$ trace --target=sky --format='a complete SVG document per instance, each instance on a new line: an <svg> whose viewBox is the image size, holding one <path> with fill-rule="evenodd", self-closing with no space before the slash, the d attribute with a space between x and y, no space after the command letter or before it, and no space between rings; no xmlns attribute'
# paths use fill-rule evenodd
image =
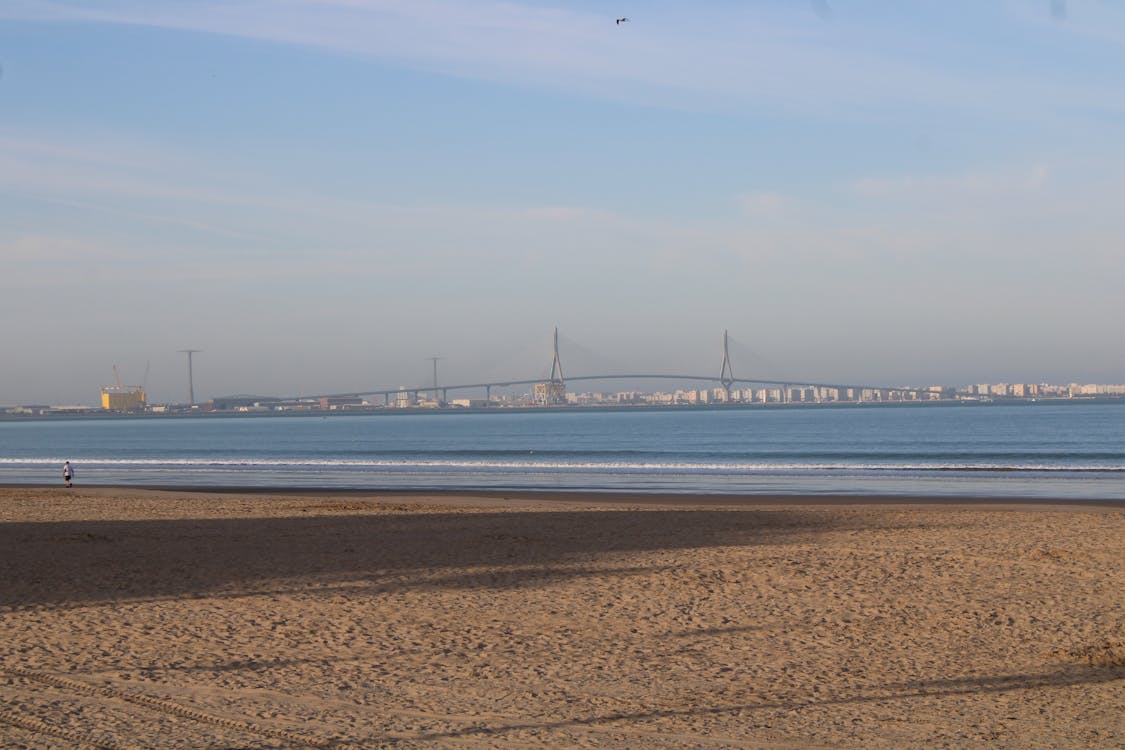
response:
<svg viewBox="0 0 1125 750"><path fill-rule="evenodd" d="M992 382L1125 382L1125 209L1125 4L1116 0L745 0L552 2L529 0L3 0L0 20L0 403L96 404L116 365L125 384L144 383L153 402L187 401L187 349L193 347L195 396L332 393L430 383L435 356L443 384L550 374L552 330L558 326L567 375L636 371L719 374L722 332L730 330L734 375L893 385Z"/></svg>

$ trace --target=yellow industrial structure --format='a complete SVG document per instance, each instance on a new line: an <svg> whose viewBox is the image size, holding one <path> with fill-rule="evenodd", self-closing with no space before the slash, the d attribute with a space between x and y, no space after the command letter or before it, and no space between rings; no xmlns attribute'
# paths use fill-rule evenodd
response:
<svg viewBox="0 0 1125 750"><path fill-rule="evenodd" d="M125 386L121 385L116 365L113 366L115 385L101 387L101 404L103 409L110 410L138 410L146 407L146 394L143 386Z"/></svg>
<svg viewBox="0 0 1125 750"><path fill-rule="evenodd" d="M143 409L146 404L146 396L144 390L138 386L106 386L101 389L102 408L109 410L128 410Z"/></svg>

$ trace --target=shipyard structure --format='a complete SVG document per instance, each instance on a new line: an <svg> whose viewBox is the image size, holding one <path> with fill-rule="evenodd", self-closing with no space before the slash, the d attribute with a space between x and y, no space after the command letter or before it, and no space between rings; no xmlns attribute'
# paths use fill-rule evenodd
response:
<svg viewBox="0 0 1125 750"><path fill-rule="evenodd" d="M122 385L118 374L117 367L113 367L115 384L111 386L105 386L100 389L102 410L126 411L145 410L147 403L144 386L132 385Z"/></svg>
<svg viewBox="0 0 1125 750"><path fill-rule="evenodd" d="M105 386L101 390L101 405L103 409L124 411L137 410L143 410L147 404L145 390L139 386L116 386Z"/></svg>

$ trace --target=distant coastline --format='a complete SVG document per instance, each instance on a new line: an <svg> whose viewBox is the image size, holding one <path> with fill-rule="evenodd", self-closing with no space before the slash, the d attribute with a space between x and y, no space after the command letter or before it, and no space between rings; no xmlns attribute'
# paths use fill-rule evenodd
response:
<svg viewBox="0 0 1125 750"><path fill-rule="evenodd" d="M170 411L121 411L87 407L78 409L43 407L43 411L25 412L0 411L0 421L56 420L61 419L198 419L229 417L249 418L260 417L312 417L477 414L505 414L529 412L601 413L643 411L655 412L768 410L946 408L1011 406L1032 407L1039 405L1125 405L1125 395L1089 396L1020 398L1008 397L949 399L926 401L835 401L829 402L673 404L638 403L634 404L575 405L565 404L539 405L499 405L484 407L438 406L372 406L341 409L329 408L290 408L253 410L194 408L183 406Z"/></svg>

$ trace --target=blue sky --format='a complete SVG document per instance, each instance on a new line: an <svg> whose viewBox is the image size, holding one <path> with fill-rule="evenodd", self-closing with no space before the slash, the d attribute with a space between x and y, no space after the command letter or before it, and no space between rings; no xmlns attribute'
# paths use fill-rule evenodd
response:
<svg viewBox="0 0 1125 750"><path fill-rule="evenodd" d="M736 338L735 375L783 375L825 381L960 384L979 381L1125 382L1121 341L1125 162L1125 6L1107 0L959 2L484 2L443 0L5 1L0 12L0 403L93 402L117 363L127 381L147 380L154 400L183 400L187 390L183 348L196 348L196 397L238 393L327 392L429 382L429 356L441 355L443 380L537 376L549 370L552 326L576 344L571 373L616 362L631 369L718 371L722 329Z"/></svg>

